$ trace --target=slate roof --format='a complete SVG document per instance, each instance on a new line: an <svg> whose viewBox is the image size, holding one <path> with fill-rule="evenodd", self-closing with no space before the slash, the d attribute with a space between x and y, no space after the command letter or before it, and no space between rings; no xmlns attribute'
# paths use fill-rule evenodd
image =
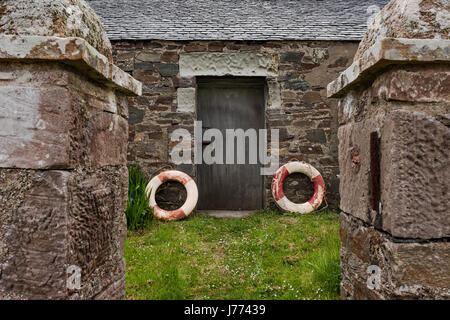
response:
<svg viewBox="0 0 450 320"><path fill-rule="evenodd" d="M368 7L375 5L381 9L389 0L87 0L100 16L111 40L276 40L361 40L364 34L368 19L374 10Z"/></svg>

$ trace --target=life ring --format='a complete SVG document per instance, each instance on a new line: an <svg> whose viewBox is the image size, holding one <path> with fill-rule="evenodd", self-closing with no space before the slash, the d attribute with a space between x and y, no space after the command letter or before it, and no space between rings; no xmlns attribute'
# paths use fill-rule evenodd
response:
<svg viewBox="0 0 450 320"><path fill-rule="evenodd" d="M320 206L324 198L325 192L325 184L320 172L308 163L296 161L297 162L290 162L278 169L273 178L271 187L273 196L278 206L282 209L289 212L303 214L312 212ZM314 194L310 200L301 204L297 204L290 201L285 195L283 189L283 183L286 177L295 172L302 173L309 177L314 184Z"/></svg>
<svg viewBox="0 0 450 320"><path fill-rule="evenodd" d="M161 173L154 177L147 185L145 190L148 196L150 192L149 206L153 209L154 216L160 220L171 221L179 220L189 216L196 206L198 199L198 190L195 181L188 175L182 172L174 170L169 170ZM156 191L161 185L168 181L177 181L184 185L187 192L186 202L178 210L168 211L160 208L157 204L155 198Z"/></svg>

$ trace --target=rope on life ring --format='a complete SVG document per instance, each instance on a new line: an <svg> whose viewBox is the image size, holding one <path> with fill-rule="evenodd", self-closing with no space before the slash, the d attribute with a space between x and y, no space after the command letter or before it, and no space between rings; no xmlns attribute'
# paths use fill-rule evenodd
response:
<svg viewBox="0 0 450 320"><path fill-rule="evenodd" d="M173 221L182 219L190 215L197 205L198 197L198 190L195 181L188 175L180 171L174 170L168 170L160 173L156 176L148 183L145 190L148 196L150 194L149 206L153 209L154 216L160 220ZM186 200L182 207L172 211L168 211L160 208L157 204L155 198L156 192L161 185L168 181L177 181L184 185L187 192Z"/></svg>
<svg viewBox="0 0 450 320"><path fill-rule="evenodd" d="M325 183L319 171L309 164L304 162L294 161L296 162L289 162L278 169L273 178L271 187L273 196L278 206L283 210L294 213L299 213L304 214L312 212L318 208L323 202L325 194ZM290 201L285 195L283 189L283 183L287 176L293 173L298 173L296 172L302 173L309 177L314 184L314 194L310 200L301 204L297 204Z"/></svg>

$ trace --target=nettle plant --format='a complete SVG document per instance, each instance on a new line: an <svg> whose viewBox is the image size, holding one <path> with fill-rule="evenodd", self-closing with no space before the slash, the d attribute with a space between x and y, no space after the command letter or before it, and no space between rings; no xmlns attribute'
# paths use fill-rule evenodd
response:
<svg viewBox="0 0 450 320"><path fill-rule="evenodd" d="M153 218L153 214L151 209L149 206L149 197L145 191L146 186L149 180L138 164L129 167L129 180L128 199L126 213L127 225L129 230L135 230L142 229L149 225L149 224Z"/></svg>

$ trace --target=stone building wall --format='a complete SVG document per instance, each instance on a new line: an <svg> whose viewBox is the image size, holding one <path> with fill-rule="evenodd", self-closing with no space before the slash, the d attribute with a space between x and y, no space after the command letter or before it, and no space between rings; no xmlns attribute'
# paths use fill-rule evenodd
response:
<svg viewBox="0 0 450 320"><path fill-rule="evenodd" d="M269 97L266 108L266 129L276 128L280 129L280 165L294 159L306 161L316 167L323 174L327 188L327 200L330 205L336 207L339 200L338 190L339 176L337 153L337 116L336 101L326 98L326 85L350 64L357 49L357 42L293 41L251 42L221 41L113 41L113 54L115 63L143 83L143 96L130 99L130 127L128 157L129 163L139 163L149 175L162 167L171 166L169 152L175 143L170 141L170 135L176 128L185 128L193 133L193 125L196 118L195 98L196 74L213 75L213 70L224 70L233 74L223 57L231 61L233 65L239 65L238 58L247 61L248 69L254 68L256 75L266 76ZM297 174L287 179L287 196L294 202L305 202L312 196L313 190L312 184L306 177ZM265 196L266 206L274 206L270 190L271 176L266 176L265 181L266 192ZM194 165L182 165L178 168L194 177L196 174ZM247 75L245 67L235 71L235 75ZM256 54L259 58L259 66L253 61Z"/></svg>

